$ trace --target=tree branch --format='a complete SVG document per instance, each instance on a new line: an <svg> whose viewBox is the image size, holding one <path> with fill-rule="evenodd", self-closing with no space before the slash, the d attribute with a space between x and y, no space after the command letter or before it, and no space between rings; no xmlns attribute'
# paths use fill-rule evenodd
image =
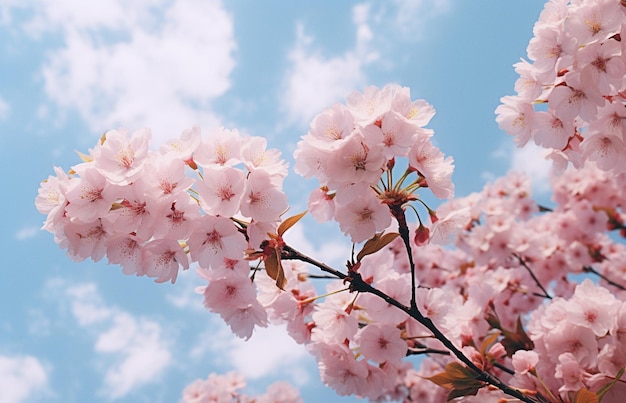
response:
<svg viewBox="0 0 626 403"><path fill-rule="evenodd" d="M364 292L376 295L391 305L401 310L427 328L447 349L476 374L476 379L499 389L508 395L527 403L537 403L541 401L529 396L520 391L507 385L497 377L482 370L478 367L441 332L430 319L422 315L418 308L410 308L367 283L358 272L351 272L347 275L334 269L327 265L303 254L293 248L286 245L283 249L282 259L289 260L299 260L313 265L319 268L323 271L331 274L338 278L350 283L350 292Z"/></svg>

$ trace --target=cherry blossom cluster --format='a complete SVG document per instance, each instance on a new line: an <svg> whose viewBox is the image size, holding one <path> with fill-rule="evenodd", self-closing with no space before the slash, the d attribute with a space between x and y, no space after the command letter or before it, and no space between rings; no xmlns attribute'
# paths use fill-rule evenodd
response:
<svg viewBox="0 0 626 403"><path fill-rule="evenodd" d="M246 385L244 377L241 374L233 372L222 375L211 373L207 379L197 379L187 386L183 392L182 403L208 403L212 402L227 403L302 403L303 401L298 392L294 387L284 382L277 382L269 386L264 394L254 396L250 396L242 392Z"/></svg>
<svg viewBox="0 0 626 403"><path fill-rule="evenodd" d="M205 290L205 305L231 323L239 323L241 317L255 317L256 321L245 320L235 331L243 337L249 337L255 324L267 324L265 312L257 301L253 283L248 280L250 269L246 251L258 249L269 232L276 231L281 215L289 207L281 185L288 169L277 150L266 149L266 140L259 137L243 137L238 132L219 128L203 138L198 127L183 131L179 138L167 142L157 151L149 150L150 131L144 128L131 134L124 130L109 130L87 155L81 155L83 162L73 166L69 174L56 167L55 174L41 184L35 206L48 217L43 228L53 233L56 241L75 261L90 258L97 262L106 255L109 263L122 265L124 274L153 277L158 282L175 281L181 267L186 270L193 263L198 263L202 276L213 281ZM233 282L241 282L238 295L224 296Z"/></svg>
<svg viewBox="0 0 626 403"><path fill-rule="evenodd" d="M580 168L586 160L594 161L604 170L626 171L626 54L624 50L624 32L626 28L625 3L617 0L597 0L575 1L553 0L548 2L533 29L534 36L529 43L527 50L529 61L523 60L515 65L515 70L520 76L515 85L517 95L504 97L496 111L499 126L514 137L516 143L521 147L532 140L536 144L549 150L549 157L558 171L562 172L569 163Z"/></svg>
<svg viewBox="0 0 626 403"><path fill-rule="evenodd" d="M626 332L626 302L618 299L606 288L597 285L587 279L577 286L571 298L555 298L548 303L540 306L533 312L527 326L529 335L534 343L534 350L519 350L511 358L518 386L540 391L547 396L558 394L565 396L570 392L575 392L584 387L590 390L597 390L619 378L626 364L626 346L624 336ZM604 397L603 401L621 401L626 391L624 382L616 382Z"/></svg>
<svg viewBox="0 0 626 403"><path fill-rule="evenodd" d="M434 131L424 128L435 114L433 107L424 100L411 100L409 88L389 84L382 89L372 86L368 87L362 92L354 92L348 96L346 105L337 104L316 116L312 121L310 130L300 141L294 154L296 172L308 178L316 177L321 186L311 194L309 201L309 212L320 222L335 219L344 233L357 243L367 240L377 232L385 230L392 223L388 205L410 200L414 192L421 187L428 187L438 198L451 198L455 190L451 178L454 168L452 157L447 157L430 141ZM406 159L408 166L404 175L394 184L391 171L400 157ZM415 178L408 183L404 182L411 173L415 173ZM382 178L386 172L387 181Z"/></svg>
<svg viewBox="0 0 626 403"><path fill-rule="evenodd" d="M56 242L75 260L90 258L97 261L106 256L109 263L122 265L124 274L153 277L158 282L175 282L180 268L187 269L195 262L199 275L210 282L201 290L206 308L220 314L238 336L249 338L255 325L267 326L266 309L258 302L255 285L250 279L249 252L259 249L270 233L275 232L287 205L286 196L281 189L287 166L277 150L267 150L265 138L240 136L238 132L219 128L203 138L198 127L182 132L179 138L168 141L157 151L149 150L150 132L146 128L130 134L124 129L107 131L88 155L79 153L83 162L72 167L68 174L59 168L54 168L55 173L40 185L35 207L48 216L42 228L54 234ZM274 402L297 403L302 401L296 389L285 383L277 383L270 386L265 394L253 397L240 393L246 384L242 376L231 373L226 375L211 374L206 380L197 380L188 386L183 393L183 402ZM270 282L273 291L279 289Z"/></svg>

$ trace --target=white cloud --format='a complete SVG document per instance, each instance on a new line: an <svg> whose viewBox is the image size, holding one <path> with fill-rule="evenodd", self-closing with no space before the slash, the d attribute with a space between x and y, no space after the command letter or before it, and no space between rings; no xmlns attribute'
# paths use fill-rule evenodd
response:
<svg viewBox="0 0 626 403"><path fill-rule="evenodd" d="M271 326L267 328L257 328L252 338L246 341L230 336L231 340L228 356L236 369L249 379L256 379L280 372L293 375L293 370L302 367L302 360L309 356L304 346L297 344L288 334L285 328L281 326Z"/></svg>
<svg viewBox="0 0 626 403"><path fill-rule="evenodd" d="M391 11L393 13L394 27L401 33L405 34L407 38L421 39L423 34L424 23L450 10L451 4L449 0L394 0L393 5L395 9Z"/></svg>
<svg viewBox="0 0 626 403"><path fill-rule="evenodd" d="M525 173L530 178L532 190L535 195L542 196L546 195L550 192L552 165L551 161L546 159L547 151L533 143L529 143L523 147L519 148L507 142L493 153L493 157L511 162L508 170ZM495 176L491 173L483 173L483 177L488 180L494 180Z"/></svg>
<svg viewBox="0 0 626 403"><path fill-rule="evenodd" d="M9 117L11 109L10 105L6 100L1 97L0 98L0 121L5 120Z"/></svg>
<svg viewBox="0 0 626 403"><path fill-rule="evenodd" d="M187 311L191 310L196 312L200 312L205 315L207 312L203 305L203 297L195 292L196 287L202 286L206 286L207 282L198 275L195 269L196 265L192 265L190 269L179 272L176 283L176 287L166 294L166 299L173 305L178 308Z"/></svg>
<svg viewBox="0 0 626 403"><path fill-rule="evenodd" d="M103 389L106 394L113 398L123 397L139 385L150 383L163 369L169 365L172 357L163 340L160 327L158 323L142 319L138 320L126 313L122 312L115 315L109 330L99 335L95 347L96 352L118 354L117 364L106 372L104 381L105 385Z"/></svg>
<svg viewBox="0 0 626 403"><path fill-rule="evenodd" d="M159 376L171 364L172 358L169 347L162 333L161 326L157 322L133 315L114 306L106 305L102 299L95 284L88 283L67 287L65 294L69 299L72 314L79 324L96 335L94 350L99 354L106 368L101 393L109 398L116 399L125 396L138 387L158 381Z"/></svg>
<svg viewBox="0 0 626 403"><path fill-rule="evenodd" d="M256 328L252 337L246 341L235 337L225 323L218 317L214 315L209 319L206 331L198 335L196 344L189 355L196 360L209 355L214 363L224 365L235 370L251 380L273 377L289 378L290 382L300 385L306 384L310 379L310 375L305 368L306 360L313 360L303 345L297 344L288 334L284 326L276 326L272 325L266 328ZM208 344L207 340L212 340Z"/></svg>
<svg viewBox="0 0 626 403"><path fill-rule="evenodd" d="M36 227L25 227L21 229L15 234L15 239L21 241L32 238L40 232L40 228Z"/></svg>
<svg viewBox="0 0 626 403"><path fill-rule="evenodd" d="M526 173L530 178L533 191L536 194L547 194L550 190L550 180L552 165L550 161L545 158L547 151L533 144L528 144L522 148L515 148L512 154L511 163L511 170Z"/></svg>
<svg viewBox="0 0 626 403"><path fill-rule="evenodd" d="M198 124L208 127L218 124L219 118L210 111L211 101L225 93L230 86L230 75L235 65L233 54L235 47L232 18L225 10L219 0L206 1L200 0L146 0L128 3L120 0L85 3L80 0L67 0L51 2L40 0L32 4L32 17L24 26L26 31L35 37L50 32L61 34L63 47L50 52L42 72L47 95L63 110L76 110L89 126L97 133L120 126L136 129L150 126L158 141L177 136L182 129Z"/></svg>
<svg viewBox="0 0 626 403"><path fill-rule="evenodd" d="M283 109L287 112L288 120L292 123L306 124L313 116L329 106L333 103L344 99L347 95L365 82L366 78L363 67L380 57L377 52L371 49L370 43L373 34L368 24L369 6L363 5L358 5L353 8L353 20L356 30L356 42L354 49L350 49L342 55L333 57L325 57L320 50L315 48L313 37L306 34L303 25L299 23L296 28L296 42L294 47L288 55L290 66L284 84L284 90L285 96L281 97Z"/></svg>
<svg viewBox="0 0 626 403"><path fill-rule="evenodd" d="M35 357L27 355L23 356L0 356L0 401L4 403L14 403L26 401L38 393L44 392L48 387L48 372L40 361Z"/></svg>

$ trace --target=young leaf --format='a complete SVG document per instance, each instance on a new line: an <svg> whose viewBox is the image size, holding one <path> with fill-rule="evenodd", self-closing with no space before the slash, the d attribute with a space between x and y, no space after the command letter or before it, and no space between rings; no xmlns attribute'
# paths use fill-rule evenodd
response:
<svg viewBox="0 0 626 403"><path fill-rule="evenodd" d="M483 341L480 348L480 352L482 356L486 356L486 354L488 350L497 340L500 335L500 331L497 331L487 336Z"/></svg>
<svg viewBox="0 0 626 403"><path fill-rule="evenodd" d="M598 397L598 401L601 401L605 394L620 380L624 373L626 368L622 367L617 374L613 380L609 383L605 385L596 392L596 393Z"/></svg>
<svg viewBox="0 0 626 403"><path fill-rule="evenodd" d="M306 209L304 212L288 218L283 221L279 226L277 230L277 234L281 237L285 232L299 221L307 212Z"/></svg>
<svg viewBox="0 0 626 403"><path fill-rule="evenodd" d="M400 235L397 233L387 233L385 234L381 233L377 234L366 242L361 250L357 256L357 262L359 262L366 256L377 252L386 246Z"/></svg>
<svg viewBox="0 0 626 403"><path fill-rule="evenodd" d="M572 403L599 403L599 399L597 394L588 390L584 387L583 387L577 391L575 395Z"/></svg>
<svg viewBox="0 0 626 403"><path fill-rule="evenodd" d="M470 369L456 362L452 362L447 364L444 372L425 378L449 390L457 391L454 393L466 393L452 397L462 396L470 394L473 390L477 390L484 386L484 383L476 379L476 374Z"/></svg>
<svg viewBox="0 0 626 403"><path fill-rule="evenodd" d="M276 281L276 286L283 290L286 283L286 279L284 274L284 270L280 259L275 252L265 258L264 261L265 268L268 276Z"/></svg>
<svg viewBox="0 0 626 403"><path fill-rule="evenodd" d="M450 401L458 397L469 396L475 396L478 392L478 391L482 386L482 385L479 387L472 387L464 389L454 389L449 393L447 397L447 401Z"/></svg>

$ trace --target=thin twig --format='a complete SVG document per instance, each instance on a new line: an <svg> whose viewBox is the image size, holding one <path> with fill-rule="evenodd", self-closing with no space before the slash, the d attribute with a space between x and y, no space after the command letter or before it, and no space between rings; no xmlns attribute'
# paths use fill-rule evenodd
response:
<svg viewBox="0 0 626 403"><path fill-rule="evenodd" d="M534 273L522 257L517 254L514 253L513 256L516 257L520 264L526 269L533 279L537 285L541 290L544 294L542 295L537 295L543 297L550 299L552 299L552 295L551 297L535 275ZM538 294L532 293L536 295Z"/></svg>
<svg viewBox="0 0 626 403"><path fill-rule="evenodd" d="M626 287L623 286L611 280L604 275L594 269L594 268L590 266L586 266L584 267L583 268L583 272L587 273L591 273L598 276L609 284L621 290L622 290L626 291Z"/></svg>

